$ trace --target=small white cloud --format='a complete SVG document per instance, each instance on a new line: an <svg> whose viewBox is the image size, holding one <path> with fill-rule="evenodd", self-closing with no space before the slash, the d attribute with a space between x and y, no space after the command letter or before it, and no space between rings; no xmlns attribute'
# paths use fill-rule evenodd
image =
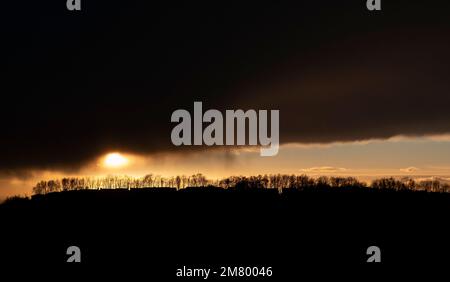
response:
<svg viewBox="0 0 450 282"><path fill-rule="evenodd" d="M323 166L319 167L314 167L302 169L300 169L301 172L314 173L330 173L343 172L347 170L346 168L335 167L327 166Z"/></svg>
<svg viewBox="0 0 450 282"><path fill-rule="evenodd" d="M410 173L420 170L419 168L415 167L406 167L408 168L403 168L399 170L402 172Z"/></svg>

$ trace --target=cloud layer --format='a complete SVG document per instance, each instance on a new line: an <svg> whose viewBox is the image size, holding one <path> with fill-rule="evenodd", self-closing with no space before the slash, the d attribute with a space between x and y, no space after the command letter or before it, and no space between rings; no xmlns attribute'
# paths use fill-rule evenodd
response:
<svg viewBox="0 0 450 282"><path fill-rule="evenodd" d="M321 143L386 138L396 136L450 133L450 83L448 79L450 59L449 19L444 10L412 5L405 7L386 6L383 16L369 16L360 3L334 3L308 4L301 2L293 6L279 3L255 5L191 3L187 6L166 4L154 5L121 1L120 6L105 8L90 3L82 17L73 17L41 3L32 14L22 14L20 7L9 7L11 12L4 20L13 23L4 40L9 42L5 64L7 72L0 90L6 96L0 116L2 123L0 170L4 172L25 169L75 170L105 152L118 151L145 154L176 151L170 140L170 113L179 108L192 110L194 101L203 101L205 109L280 109L280 139L282 143ZM191 150L200 148L178 148L178 150Z"/></svg>

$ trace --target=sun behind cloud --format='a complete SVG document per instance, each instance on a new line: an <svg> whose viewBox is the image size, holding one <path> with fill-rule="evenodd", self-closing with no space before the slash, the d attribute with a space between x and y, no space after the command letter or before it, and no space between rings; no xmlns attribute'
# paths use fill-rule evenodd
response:
<svg viewBox="0 0 450 282"><path fill-rule="evenodd" d="M121 154L120 153L114 152L115 153L110 153L106 155L103 161L103 165L106 167L111 168L117 168L126 166L129 163L129 159L127 158Z"/></svg>

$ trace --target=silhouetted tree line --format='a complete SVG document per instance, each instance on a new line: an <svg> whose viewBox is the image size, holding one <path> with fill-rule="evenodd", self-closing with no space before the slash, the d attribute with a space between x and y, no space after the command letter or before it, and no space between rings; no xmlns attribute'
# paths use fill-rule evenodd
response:
<svg viewBox="0 0 450 282"><path fill-rule="evenodd" d="M413 179L409 177L405 177L400 180L390 177L392 178L384 178L378 179L372 182L371 187L377 189L387 189L400 190L398 191L405 190L412 190L432 192L450 192L450 185L447 183L443 183L438 180L425 180L417 182Z"/></svg>
<svg viewBox="0 0 450 282"><path fill-rule="evenodd" d="M52 192L66 191L88 189L116 189L121 188L126 189L156 187L170 187L180 189L191 187L200 187L213 186L226 189L234 187L238 188L261 189L277 189L281 192L282 189L291 188L297 189L314 188L340 188L344 187L353 188L362 188L385 189L400 191L407 190L437 192L450 192L450 186L437 180L433 180L416 182L410 178L404 178L400 180L393 178L383 178L375 180L369 186L353 177L333 177L321 176L317 178L313 178L306 175L297 175L275 174L252 176L248 177L242 176L232 176L217 180L209 180L203 174L200 173L189 176L184 175L171 177L163 177L158 175L148 174L143 177L115 176L97 177L75 177L44 181L38 182L33 189L33 194L44 194Z"/></svg>

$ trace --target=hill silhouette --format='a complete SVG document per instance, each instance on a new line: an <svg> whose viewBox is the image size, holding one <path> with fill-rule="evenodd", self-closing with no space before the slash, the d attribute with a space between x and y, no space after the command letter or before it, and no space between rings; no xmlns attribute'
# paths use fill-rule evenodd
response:
<svg viewBox="0 0 450 282"><path fill-rule="evenodd" d="M346 268L365 265L367 260L366 249L371 245L379 246L382 251L382 265L413 265L438 267L449 261L444 258L449 249L448 215L450 211L450 194L348 187L333 188L327 186L302 189L286 188L281 191L274 189L251 188L242 185L233 188L225 189L217 187L162 188L81 190L57 192L34 196L30 199L13 199L0 205L0 215L2 219L2 259L10 265L21 264L43 265L46 269L58 266L68 267L66 249L71 245L79 246L82 252L82 266L90 268L116 266L117 272L125 272L129 269L145 272L148 277L175 278L176 268L185 265L199 266L244 265L272 266L274 270L274 281L286 277L302 277L297 267L336 265Z"/></svg>

